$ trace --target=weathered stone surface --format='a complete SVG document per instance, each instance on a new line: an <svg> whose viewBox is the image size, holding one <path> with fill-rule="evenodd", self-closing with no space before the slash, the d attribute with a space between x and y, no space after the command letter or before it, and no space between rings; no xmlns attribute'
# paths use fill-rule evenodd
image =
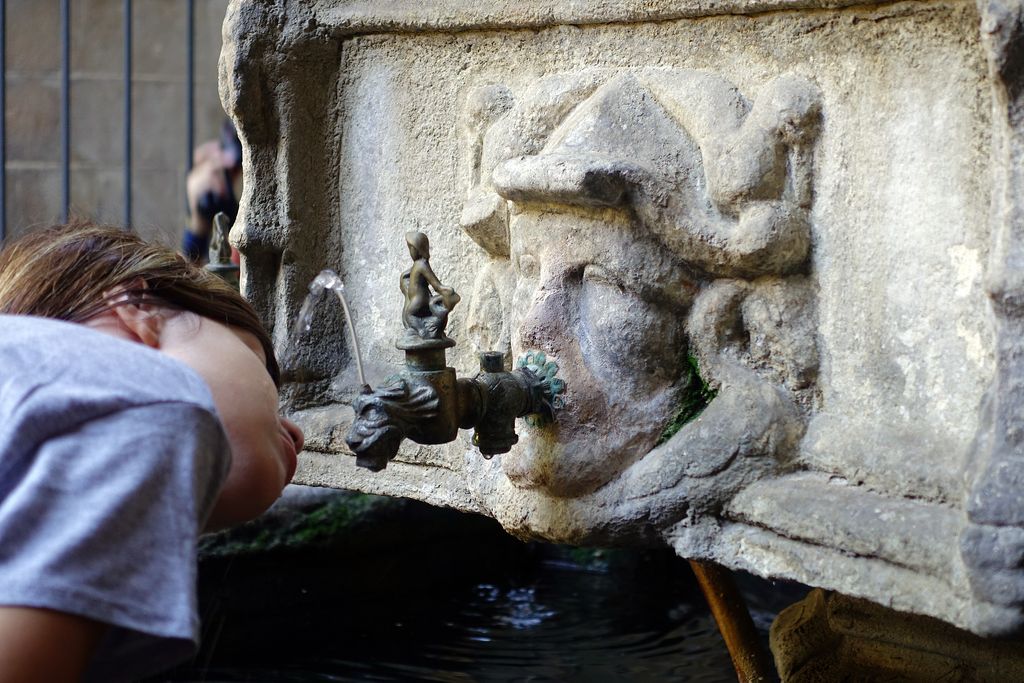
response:
<svg viewBox="0 0 1024 683"><path fill-rule="evenodd" d="M8 193L13 195L20 194L28 199L19 202L9 210L8 219L12 228L8 235L20 235L35 226L49 224L60 211L60 199L61 181L59 169L17 169L8 171L6 180Z"/></svg>
<svg viewBox="0 0 1024 683"><path fill-rule="evenodd" d="M160 169L156 170L140 169L134 173L138 185L133 184L133 209L134 219L140 233L146 234L148 238L176 249L181 245L181 230L178 226L167 221L167 207L182 197L185 191L185 177L175 170Z"/></svg>
<svg viewBox="0 0 1024 683"><path fill-rule="evenodd" d="M123 160L123 146L110 143L123 135L124 118L112 115L112 103L124 102L124 85L122 81L113 79L91 79L76 81L71 88L76 114L71 120L70 141L71 160L77 165L99 168L115 166ZM60 149L57 143L60 133L46 140L54 156L59 159ZM59 104L52 115L59 116ZM138 96L133 89L133 99L140 100ZM151 105L165 107L164 103ZM143 147L148 144L143 138Z"/></svg>
<svg viewBox="0 0 1024 683"><path fill-rule="evenodd" d="M60 148L54 141L59 140L60 110L60 95L59 84L56 80L28 79L11 78L7 84L7 96L9 100L5 114L8 139L6 152L9 162L57 162L60 157Z"/></svg>
<svg viewBox="0 0 1024 683"><path fill-rule="evenodd" d="M59 69L60 61L59 43L54 36L59 36L60 26L59 0L13 0L5 7L11 19L27 18L31 17L32 21L18 21L18 30L12 30L6 38L6 49L8 53L5 66L9 71L39 74Z"/></svg>
<svg viewBox="0 0 1024 683"><path fill-rule="evenodd" d="M233 238L244 254L244 289L265 315L287 360L286 404L309 437L298 475L302 482L406 497L491 515L513 534L577 543L668 543L682 555L832 589L939 618L981 634L1005 633L1024 624L1024 504L1022 482L1024 214L1017 199L1020 169L1019 6L948 1L866 5L788 1L552 3L267 1L230 4L221 63L221 94L245 144L247 186ZM464 436L443 447L405 442L385 472L357 470L344 443L358 382L337 307L321 307L312 333L294 344L289 335L307 285L323 267L343 277L371 383L377 385L401 364L399 274L407 265L403 233L414 228L430 235L432 268L465 299L449 318L449 363L462 377L476 372L478 351L545 352L569 386L555 425L518 424L519 443L506 455L484 460ZM674 425L680 406L699 384L690 362L717 393L697 420Z"/></svg>
<svg viewBox="0 0 1024 683"><path fill-rule="evenodd" d="M803 600L783 610L771 626L770 642L780 676L787 683L829 683L835 681L868 681L891 680L927 683L938 681L969 681L981 683L1000 683L1024 678L1024 654L1019 640L986 640L930 618L904 614L861 600L814 590Z"/></svg>

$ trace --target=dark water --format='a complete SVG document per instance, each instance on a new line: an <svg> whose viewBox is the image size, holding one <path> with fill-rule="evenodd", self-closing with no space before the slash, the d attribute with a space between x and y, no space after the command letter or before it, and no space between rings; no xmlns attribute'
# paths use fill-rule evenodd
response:
<svg viewBox="0 0 1024 683"><path fill-rule="evenodd" d="M406 543L390 548L264 558L223 560L202 565L201 594L204 629L204 647L195 661L158 680L173 681L411 681L463 682L562 681L596 683L619 681L670 681L733 682L736 678L729 657L686 563L665 551L602 550L596 552L514 541L500 532L432 541L414 551ZM756 622L763 636L779 608L802 597L803 590L740 577Z"/></svg>

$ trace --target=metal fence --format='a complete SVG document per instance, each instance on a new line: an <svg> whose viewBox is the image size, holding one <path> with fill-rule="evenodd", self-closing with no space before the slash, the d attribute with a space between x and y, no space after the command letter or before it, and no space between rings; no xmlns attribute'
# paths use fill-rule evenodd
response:
<svg viewBox="0 0 1024 683"><path fill-rule="evenodd" d="M71 21L72 0L60 0L60 146L61 186L60 192L62 220L67 220L70 212L71 194ZM132 207L132 0L122 0L123 38L123 77L124 81L123 132L124 198L123 221L126 227L131 225ZM7 11L6 0L0 0L0 241L7 236L7 216L6 169L7 161L6 100L6 57ZM183 39L186 44L187 65L186 82L186 169L191 168L195 134L195 0L183 0L186 4L186 30Z"/></svg>

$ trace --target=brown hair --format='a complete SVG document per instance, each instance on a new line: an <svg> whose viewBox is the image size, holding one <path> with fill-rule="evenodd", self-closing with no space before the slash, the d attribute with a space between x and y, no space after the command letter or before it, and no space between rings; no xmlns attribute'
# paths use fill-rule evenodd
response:
<svg viewBox="0 0 1024 683"><path fill-rule="evenodd" d="M111 304L104 294L140 280L147 286L128 290L123 303L154 303L190 312L250 332L257 337L266 355L268 371L277 385L281 379L271 339L254 308L236 291L219 277L193 264L166 247L147 243L133 233L111 226L103 226L84 221L73 222L34 230L6 244L0 252L0 313L42 316L73 322L82 322L100 313Z"/></svg>

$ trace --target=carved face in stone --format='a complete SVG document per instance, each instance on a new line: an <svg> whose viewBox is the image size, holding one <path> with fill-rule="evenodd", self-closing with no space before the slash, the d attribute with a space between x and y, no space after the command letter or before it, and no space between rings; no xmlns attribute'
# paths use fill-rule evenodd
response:
<svg viewBox="0 0 1024 683"><path fill-rule="evenodd" d="M515 357L533 349L542 349L559 364L559 374L571 389L555 424L542 427L521 426L519 445L502 458L506 474L521 487L540 487L557 496L577 495L594 490L654 446L673 415L680 391L689 386L690 374L686 359L685 316L697 288L692 276L665 248L651 238L635 238L624 216L599 211L593 216L523 213L512 218L511 260L516 282L512 303L512 350Z"/></svg>
<svg viewBox="0 0 1024 683"><path fill-rule="evenodd" d="M731 83L702 72L652 69L634 72L588 71L542 78L517 98L504 86L483 86L467 100L463 131L469 141L469 192L462 216L463 229L496 258L478 283L479 316L470 315L470 337L479 321L505 320L499 335L476 335L487 348L509 348L514 357L536 349L556 361L567 388L555 425L520 427L520 442L501 460L505 473L516 485L559 497L583 496L607 484L654 449L679 410L693 374L687 359L689 314L700 292L721 283L752 283L764 275L783 276L799 270L809 254L809 145L815 134L820 94L807 79L785 74L765 84L756 103L748 102ZM711 382L720 363L718 334L748 291L742 284L728 303L708 305L700 315L710 321L702 353ZM705 448L681 448L679 459L708 451L736 453L739 445L708 442ZM673 441L692 443L702 438L690 424ZM716 434L734 433L723 426Z"/></svg>

